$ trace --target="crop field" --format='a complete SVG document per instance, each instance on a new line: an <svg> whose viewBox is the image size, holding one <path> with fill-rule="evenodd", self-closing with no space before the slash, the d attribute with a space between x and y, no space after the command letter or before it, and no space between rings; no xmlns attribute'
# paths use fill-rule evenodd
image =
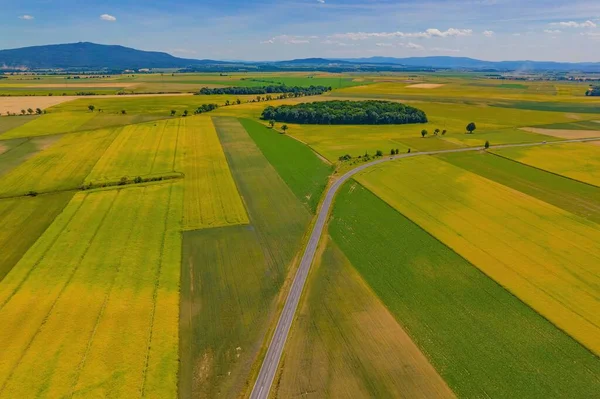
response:
<svg viewBox="0 0 600 399"><path fill-rule="evenodd" d="M554 173L600 187L600 148L588 144L571 143L567 144L552 145L540 147L495 149L494 153L507 158Z"/></svg>
<svg viewBox="0 0 600 399"><path fill-rule="evenodd" d="M0 177L16 167L39 152L53 145L56 141L60 139L60 136L52 136L48 137L28 138L0 141Z"/></svg>
<svg viewBox="0 0 600 399"><path fill-rule="evenodd" d="M332 237L356 269L438 371L458 397L593 397L600 388L600 359L485 275L467 261L360 185L349 181L342 189L336 202L329 230ZM407 195L409 184L394 183Z"/></svg>
<svg viewBox="0 0 600 399"><path fill-rule="evenodd" d="M41 235L63 209L71 198L73 193L61 193L52 195L47 195L34 198L17 198L0 200L0 235L0 272L0 283L29 248Z"/></svg>
<svg viewBox="0 0 600 399"><path fill-rule="evenodd" d="M90 112L71 112L69 113L49 113L36 118L27 123L3 133L0 137L1 140L26 137L40 136L74 132L79 130L87 122L97 115Z"/></svg>
<svg viewBox="0 0 600 399"><path fill-rule="evenodd" d="M310 220L310 214L258 148L236 118L213 118L214 123L234 179L248 211L250 226L231 226L185 233L184 256L183 264L181 336L182 347L179 385L181 396L232 397L243 395L250 388L249 375L259 351L273 313L276 299L289 270L292 261L300 249L300 243Z"/></svg>
<svg viewBox="0 0 600 399"><path fill-rule="evenodd" d="M180 222L181 216L182 187L178 184L165 184L129 189L76 194L66 208L12 270L0 287L0 319L12 328L0 330L4 348L0 366L0 397L29 397L37 395L52 397L90 397L175 396L177 385L178 349L177 333L178 317L178 292L181 250ZM114 256L105 256L108 247Z"/></svg>
<svg viewBox="0 0 600 399"><path fill-rule="evenodd" d="M436 156L445 161L486 178L563 209L567 211L600 224L600 188L586 184L532 167L486 152L457 153L447 154Z"/></svg>
<svg viewBox="0 0 600 399"><path fill-rule="evenodd" d="M241 123L264 155L301 202L305 203L312 213L314 213L327 182L329 176L333 171L333 167L322 160L307 146L260 123L244 118Z"/></svg>
<svg viewBox="0 0 600 399"><path fill-rule="evenodd" d="M479 268L486 274L576 339L596 354L600 353L600 315L597 311L600 277L600 225L527 195L431 157L419 157L372 168L360 174L358 180L392 206Z"/></svg>
<svg viewBox="0 0 600 399"><path fill-rule="evenodd" d="M455 396L410 338L364 281L335 244L329 242L322 256L314 266L306 295L290 337L275 388L277 392L272 396L284 398L297 397L308 391L314 397L375 397L450 398Z"/></svg>
<svg viewBox="0 0 600 399"><path fill-rule="evenodd" d="M185 230L191 230L209 227L216 227L226 225L245 224L249 222L247 214L234 181L214 126L210 117L200 116L180 119L181 138L178 142L177 155L178 169L184 173L184 213L183 226Z"/></svg>
<svg viewBox="0 0 600 399"><path fill-rule="evenodd" d="M43 193L64 190L75 190L81 185L96 163L117 135L117 129L105 129L92 132L80 133L66 135L45 150L27 160L0 177L0 197L24 195L30 192Z"/></svg>
<svg viewBox="0 0 600 399"><path fill-rule="evenodd" d="M0 135L5 132L12 129L32 121L39 116L20 116L18 117L0 117Z"/></svg>

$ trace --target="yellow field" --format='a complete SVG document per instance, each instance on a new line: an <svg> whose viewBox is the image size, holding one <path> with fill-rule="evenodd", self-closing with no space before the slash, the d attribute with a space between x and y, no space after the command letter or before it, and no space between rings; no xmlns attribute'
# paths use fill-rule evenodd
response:
<svg viewBox="0 0 600 399"><path fill-rule="evenodd" d="M286 348L285 357L280 366L280 375L273 397L288 398L305 396L318 398L327 397L368 398L379 397L434 398L453 398L453 393L407 334L360 276L337 246L330 240L322 257L312 270L307 292L301 305L296 323L293 327Z"/></svg>
<svg viewBox="0 0 600 399"><path fill-rule="evenodd" d="M122 129L86 178L86 183L100 183L108 181L116 181L123 177L134 178L138 176L145 177L175 172L178 141L180 134L181 118L127 126Z"/></svg>
<svg viewBox="0 0 600 399"><path fill-rule="evenodd" d="M527 148L510 148L493 150L494 153L517 161L526 164L558 174L566 176L593 185L600 186L600 148L595 146L583 143L570 143L568 144L552 145Z"/></svg>
<svg viewBox="0 0 600 399"><path fill-rule="evenodd" d="M70 112L68 113L51 113L43 115L27 123L9 131L1 135L0 139L4 140L8 139L26 137L39 136L72 132L76 131L83 125L98 115L97 113L85 112Z"/></svg>
<svg viewBox="0 0 600 399"><path fill-rule="evenodd" d="M600 287L600 226L585 219L459 168L430 157L418 157L375 167L360 174L358 180L392 206L425 229L595 353L600 355Z"/></svg>
<svg viewBox="0 0 600 399"><path fill-rule="evenodd" d="M91 132L70 134L64 136L60 140L21 164L0 178L0 197L22 195L32 191L40 193L62 190L71 190L79 187L96 162L118 133L116 129L105 129Z"/></svg>
<svg viewBox="0 0 600 399"><path fill-rule="evenodd" d="M177 392L179 279L181 254L180 209L183 194L182 185L177 183L76 194L62 213L23 257L0 285L0 319L4 327L0 331L2 354L0 361L0 398L55 397L175 397Z"/></svg>
<svg viewBox="0 0 600 399"><path fill-rule="evenodd" d="M250 222L236 186L234 182L221 145L210 117L186 117L182 122L183 126L178 153L179 168L185 175L184 213L183 228L189 230L233 224L246 224Z"/></svg>

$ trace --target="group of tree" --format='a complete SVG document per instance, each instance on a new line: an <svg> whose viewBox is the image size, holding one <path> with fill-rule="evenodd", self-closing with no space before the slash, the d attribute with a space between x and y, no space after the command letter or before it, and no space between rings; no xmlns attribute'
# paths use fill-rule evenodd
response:
<svg viewBox="0 0 600 399"><path fill-rule="evenodd" d="M26 109L28 110L22 109L21 111L21 115L32 115L37 114L35 115L40 115L44 112L39 108L36 108L35 110L31 108ZM6 114L10 116L10 112L6 112L8 113Z"/></svg>
<svg viewBox="0 0 600 399"><path fill-rule="evenodd" d="M440 131L442 135L445 135L447 132L447 130L441 130L438 128L436 128L433 132L434 136L438 136L440 133ZM425 137L429 134L428 130L424 129L421 131L421 135L423 138Z"/></svg>
<svg viewBox="0 0 600 399"><path fill-rule="evenodd" d="M210 88L204 87L196 94L207 95L223 95L227 94L232 95L257 95L279 93L285 93L290 94L294 97L315 95L319 95L332 90L332 87L318 86L314 86L312 85L307 87L297 86L288 86L284 84L249 87L238 86L218 88Z"/></svg>
<svg viewBox="0 0 600 399"><path fill-rule="evenodd" d="M213 103L209 104L203 104L197 108L194 112L194 114L199 114L212 111L218 108L218 105Z"/></svg>
<svg viewBox="0 0 600 399"><path fill-rule="evenodd" d="M586 92L586 96L600 96L600 86L594 86L596 87L592 87Z"/></svg>
<svg viewBox="0 0 600 399"><path fill-rule="evenodd" d="M271 120L282 122L305 124L370 124L374 125L385 124L396 124L427 123L427 116L422 110L396 102L384 101L370 101L329 101L306 103L294 105L282 105L277 107L269 106L263 112L261 118L265 120Z"/></svg>

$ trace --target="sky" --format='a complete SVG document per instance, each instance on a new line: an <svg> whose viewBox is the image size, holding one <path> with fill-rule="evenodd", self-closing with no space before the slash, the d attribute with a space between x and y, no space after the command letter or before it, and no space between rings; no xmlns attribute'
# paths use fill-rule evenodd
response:
<svg viewBox="0 0 600 399"><path fill-rule="evenodd" d="M600 0L298 0L186 0L156 1L106 0L94 3L71 0L30 0L26 2L2 1L0 16L0 49L84 41L105 44L118 44L144 50L163 51L185 58L232 60L278 60L313 57L329 58L451 56L470 57L487 60L533 60L581 62L600 62Z"/></svg>

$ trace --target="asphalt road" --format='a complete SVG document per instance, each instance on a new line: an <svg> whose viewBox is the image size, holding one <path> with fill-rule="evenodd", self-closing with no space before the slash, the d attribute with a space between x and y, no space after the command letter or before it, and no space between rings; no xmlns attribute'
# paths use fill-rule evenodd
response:
<svg viewBox="0 0 600 399"><path fill-rule="evenodd" d="M484 147L471 147L458 149L423 152L416 152L384 157L380 159L364 164L342 175L328 190L325 198L319 211L318 218L314 226L297 271L274 333L255 384L250 397L252 399L267 399L278 367L292 322L314 257L335 196L340 187L353 176L370 167L393 160L417 156L474 151L481 151ZM543 143L510 144L494 146L490 148L528 147L534 146L576 142L599 141L599 137L589 139L576 139L556 141Z"/></svg>

